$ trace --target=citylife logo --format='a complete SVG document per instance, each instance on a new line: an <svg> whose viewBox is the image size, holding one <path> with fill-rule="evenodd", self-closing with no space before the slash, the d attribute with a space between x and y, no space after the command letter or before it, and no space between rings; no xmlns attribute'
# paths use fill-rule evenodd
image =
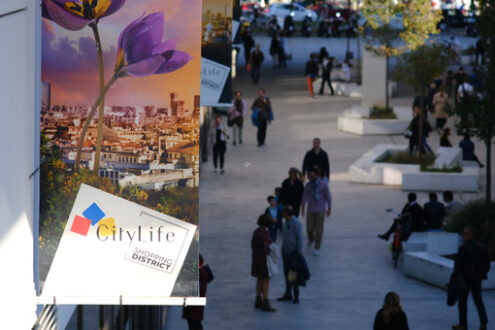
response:
<svg viewBox="0 0 495 330"><path fill-rule="evenodd" d="M117 228L114 217L108 217L96 203L92 203L82 214L84 216L76 215L70 230L73 232L86 237L91 227L97 225L96 232L97 239L102 242L109 241L128 241L130 247L133 242L138 243L163 242L174 243L176 238L173 231L164 232L164 226L158 226L156 230L152 227L143 230L142 226L138 226L137 230L127 230L123 228ZM143 247L144 244L139 244L141 247L135 247L130 251L125 254L125 259L143 265L162 271L171 272L173 268L174 258L167 257Z"/></svg>

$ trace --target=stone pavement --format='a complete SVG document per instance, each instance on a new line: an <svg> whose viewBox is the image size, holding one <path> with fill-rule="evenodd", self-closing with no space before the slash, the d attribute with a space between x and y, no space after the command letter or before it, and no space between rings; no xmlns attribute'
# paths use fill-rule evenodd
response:
<svg viewBox="0 0 495 330"><path fill-rule="evenodd" d="M348 180L348 166L377 143L407 143L403 137L355 136L337 130L337 116L350 105L360 103L357 99L323 96L310 100L305 89L305 79L297 72L266 68L259 85L266 88L274 106L275 120L269 128L266 147L256 147L255 130L248 118L245 122L244 143L235 147L229 144L226 156L226 172L223 176L213 173L211 161L202 165L200 189L200 250L216 276L208 288L204 325L206 329L371 329L376 311L381 307L384 295L391 290L399 292L411 329L427 330L448 329L457 322L457 309L446 306L446 291L406 277L394 268L387 245L375 235L382 232L391 224L392 219L384 210L391 207L402 208L408 194L396 188L373 185L352 184ZM316 257L305 253L311 273L311 278L306 288L301 289L301 303L297 305L275 301L284 291L284 276L277 276L270 282L270 294L273 307L277 309L277 313L265 313L253 308L255 293L255 279L250 276L251 258L250 240L258 216L266 207L266 199L287 175L290 166L301 167L303 155L310 148L313 137L322 138L322 146L329 154L331 165L331 188L334 198L332 217L326 219L321 256ZM243 90L249 107L256 94L256 89L241 68L235 87ZM171 307L166 329L187 329L186 322L181 319L181 307ZM483 293L489 317L494 323L495 291ZM469 323L472 329L477 329L479 322L474 305L470 299L469 310ZM434 149L438 146L438 137L434 133L430 143ZM417 198L421 204L427 201L427 193L420 193ZM393 103L410 104L411 99L394 99ZM482 147L478 144L478 154L482 156ZM459 140L453 137L452 141L455 145Z"/></svg>

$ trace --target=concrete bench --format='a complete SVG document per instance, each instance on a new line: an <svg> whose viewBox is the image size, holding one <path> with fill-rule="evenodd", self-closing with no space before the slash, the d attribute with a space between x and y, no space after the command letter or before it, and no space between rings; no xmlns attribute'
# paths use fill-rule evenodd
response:
<svg viewBox="0 0 495 330"><path fill-rule="evenodd" d="M405 111L404 107L394 107L394 112L398 119L369 119L371 111L370 106L352 106L352 108L345 111L338 117L338 129L343 131L360 135L396 135L403 134L408 126L411 119L410 111ZM406 116L405 112L409 112Z"/></svg>
<svg viewBox="0 0 495 330"><path fill-rule="evenodd" d="M428 252L405 252L403 258L403 265L402 267L404 275L412 277L434 285L445 289L448 282L453 271L454 265L454 260L446 258L434 253ZM490 270L488 274L488 279L482 282L482 286L484 290L491 290L495 289L495 262L491 262L490 266Z"/></svg>
<svg viewBox="0 0 495 330"><path fill-rule="evenodd" d="M422 172L419 165L405 164L380 163L379 161L389 153L395 153L407 150L407 145L378 144L367 152L359 159L349 166L349 181L359 183L394 185L400 185L403 190L410 191L443 191L447 190L456 191L477 192L479 188L479 168L474 166L470 163L465 167L466 162L458 161L461 156L461 150L458 148L439 148L437 152L438 165L450 167L459 164L463 165L463 171L459 173Z"/></svg>

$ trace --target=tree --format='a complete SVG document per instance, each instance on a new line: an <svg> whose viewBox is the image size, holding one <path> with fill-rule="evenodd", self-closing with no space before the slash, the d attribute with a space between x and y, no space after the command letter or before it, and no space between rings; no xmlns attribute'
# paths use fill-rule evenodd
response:
<svg viewBox="0 0 495 330"><path fill-rule="evenodd" d="M388 85L388 59L392 56L398 56L409 50L415 50L422 46L432 33L436 33L438 31L436 27L441 17L441 11L433 11L430 0L401 1L387 0L365 0L361 11L372 29L371 38L373 41L368 44L367 48L379 56L385 56L387 69L386 76L386 86L385 105L387 109L389 104Z"/></svg>
<svg viewBox="0 0 495 330"><path fill-rule="evenodd" d="M421 95L419 130L418 152L422 151L422 139L424 104L425 91L429 83L437 76L443 73L447 67L453 55L453 51L447 47L439 43L432 42L422 45L418 49L402 54L399 59L395 75L406 81L411 86L420 91Z"/></svg>
<svg viewBox="0 0 495 330"><path fill-rule="evenodd" d="M456 125L457 130L459 134L467 133L478 138L483 141L486 147L486 179L485 202L485 226L489 226L490 222L494 220L490 218L490 205L492 199L491 192L491 162L492 146L491 144L495 134L495 28L495 0L483 0L479 2L481 10L476 22L479 35L484 42L485 53L483 59L483 63L478 67L476 71L479 76L480 85L476 92L468 100L464 100L456 107L455 112L459 119Z"/></svg>

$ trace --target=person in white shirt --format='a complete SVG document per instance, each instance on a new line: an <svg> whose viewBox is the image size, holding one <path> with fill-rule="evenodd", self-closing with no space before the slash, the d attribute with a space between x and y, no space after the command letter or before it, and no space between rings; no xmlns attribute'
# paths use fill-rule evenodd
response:
<svg viewBox="0 0 495 330"><path fill-rule="evenodd" d="M459 85L457 91L457 103L462 102L462 99L466 96L472 96L474 92L474 90L473 86L464 79L462 79L459 81Z"/></svg>
<svg viewBox="0 0 495 330"><path fill-rule="evenodd" d="M350 67L348 60L346 59L342 64L341 68L340 75L341 80L346 82L350 82L351 78Z"/></svg>

